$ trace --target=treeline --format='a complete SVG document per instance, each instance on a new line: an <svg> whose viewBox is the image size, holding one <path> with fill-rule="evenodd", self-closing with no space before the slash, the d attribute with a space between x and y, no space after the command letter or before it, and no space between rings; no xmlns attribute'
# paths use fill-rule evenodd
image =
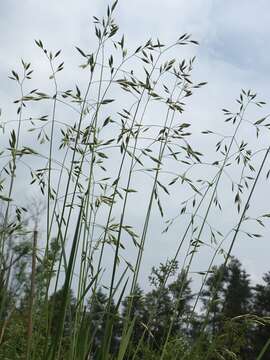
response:
<svg viewBox="0 0 270 360"><path fill-rule="evenodd" d="M270 272L264 275L261 283L253 286L249 277L239 261L233 257L226 268L214 266L209 273L199 301L196 301L198 294L192 292L191 279L187 277L184 270L179 271L177 263L169 261L157 267L153 267L149 279L151 290L146 293L138 284L131 298L116 294L108 312L108 295L105 288L97 288L83 305L76 298L73 291L69 290L67 311L64 321L64 330L61 348L61 359L85 359L82 354L88 353L87 359L100 359L104 346L109 346L111 358L115 358L119 351L119 346L124 327L128 318L132 324L132 329L124 359L157 359L163 355L163 359L234 359L253 360L257 358L269 341L270 333L269 319L270 315ZM4 304L1 319L0 358L8 360L24 359L27 347L27 333L29 326L29 305L31 294L30 277L27 273L26 261L22 261L23 256L17 262L17 270L13 272L13 286L5 292L1 286L1 300ZM43 265L37 266L32 336L32 359L44 359L43 349L49 346L57 331L61 315L63 289L57 291L49 297L49 301L44 302L46 289L44 280L47 276ZM260 359L270 359L270 347ZM112 326L107 334L106 324L110 318ZM74 337L77 337L77 348L73 348ZM79 315L81 320L78 329L76 319ZM48 252L48 261L55 252ZM104 342L104 337L109 338L109 343ZM164 285L164 278L169 278L168 282ZM28 250L19 248L20 253ZM47 332L50 337L44 337ZM78 308L82 309L78 315Z"/></svg>

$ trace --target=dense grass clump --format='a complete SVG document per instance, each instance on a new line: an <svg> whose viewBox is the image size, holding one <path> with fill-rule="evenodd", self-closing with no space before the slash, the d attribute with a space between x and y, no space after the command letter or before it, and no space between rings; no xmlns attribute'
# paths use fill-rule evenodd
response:
<svg viewBox="0 0 270 360"><path fill-rule="evenodd" d="M251 215L254 196L262 178L268 178L267 165L270 147L265 145L264 133L269 130L268 116L257 117L254 110L264 105L251 90L242 90L234 110L223 109L228 136L210 130L202 131L209 139L210 161L197 147L193 137L191 123L185 119L185 107L192 107L192 95L207 83L193 81L192 74L195 58L183 59L181 53L184 46L198 46L189 33L181 35L173 44L165 45L159 40L150 40L130 51L114 20L117 0L102 19L94 17L96 49L75 49L81 60L79 78L64 90L60 82L64 67L61 50L51 52L41 40L36 40L36 45L48 62L49 80L48 90L41 90L30 81L33 71L31 64L22 60L21 71L12 70L9 78L18 85L19 95L15 102L17 120L2 122L0 190L1 210L0 257L0 357L4 359L134 359L269 359L269 285L269 274L264 275L264 283L252 287L248 276L239 261L232 256L234 246L239 236L260 237L260 232L253 232L254 224L262 228L270 214ZM144 256L147 248L157 249L154 238L159 230L174 238L162 263L153 265L149 278L149 292L141 287ZM233 226L225 232L218 229L223 213L223 201L231 209ZM196 272L193 265L208 248L208 268ZM200 279L197 291L190 285L195 274ZM31 203L21 192L36 195ZM255 137L247 133L246 127L255 130ZM256 150L249 145L250 136Z"/></svg>

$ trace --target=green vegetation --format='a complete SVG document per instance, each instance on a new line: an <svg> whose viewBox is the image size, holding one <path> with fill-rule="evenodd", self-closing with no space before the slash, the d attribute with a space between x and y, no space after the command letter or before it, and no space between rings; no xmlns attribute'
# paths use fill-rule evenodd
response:
<svg viewBox="0 0 270 360"><path fill-rule="evenodd" d="M108 7L104 19L93 18L97 47L93 50L77 48L76 54L81 59L79 80L65 91L60 85L64 68L61 51L49 51L40 39L35 43L47 61L49 72L49 90L32 89L31 78L33 71L31 64L22 60L22 71L11 70L10 79L18 86L19 95L15 102L17 118L15 122L2 120L0 189L1 211L0 246L0 358L8 360L21 359L95 359L99 360L180 359L190 360L241 359L270 359L270 273L264 275L263 282L254 286L239 261L231 255L239 235L256 239L262 235L249 229L265 228L269 213L254 217L251 213L254 196L262 178L269 177L266 166L270 149L261 140L261 135L269 130L268 115L257 118L256 109L260 111L264 104L252 90L242 90L234 110L223 109L229 136L207 129L202 136L209 137L209 149L214 138L218 138L210 161L194 144L191 124L185 120L185 108L191 105L192 94L207 83L195 83L191 77L195 59L181 59L181 48L199 45L189 34L183 34L173 44L165 45L159 40L149 40L132 52L114 21L117 1ZM149 291L144 290L141 281L143 257L149 242L156 252L152 239L156 221L163 223L163 233L175 237L173 253L165 262L153 267L148 279ZM224 234L218 228L217 216L222 223L223 206L222 191L227 186L226 201L235 205L231 212L236 224ZM206 248L211 249L207 271L193 271L193 264ZM255 130L256 151L252 150L245 138L247 127ZM30 203L22 194L22 187L26 192L40 193L41 198ZM193 274L199 277L199 290L193 290ZM174 207L176 197L179 208Z"/></svg>

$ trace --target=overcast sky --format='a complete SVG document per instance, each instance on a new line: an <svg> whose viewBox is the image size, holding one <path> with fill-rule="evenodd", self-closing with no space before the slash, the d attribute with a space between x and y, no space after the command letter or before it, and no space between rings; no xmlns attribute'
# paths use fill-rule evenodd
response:
<svg viewBox="0 0 270 360"><path fill-rule="evenodd" d="M188 113L195 129L195 137L198 141L197 148L205 145L205 138L200 135L200 131L209 128L218 131L224 127L221 109L231 106L242 88L255 90L263 101L269 102L269 76L270 53L269 49L270 27L270 2L266 0L253 1L249 0L216 0L169 0L165 1L153 0L120 0L115 16L121 32L125 34L129 47L134 48L149 38L159 38L165 42L172 42L181 34L187 32L200 42L200 46L189 50L185 50L185 54L196 55L197 59L194 74L197 81L207 81L208 85L196 94ZM10 70L18 67L21 58L32 62L34 68L39 70L38 80L43 79L42 72L46 67L40 59L40 51L34 43L34 39L41 39L49 49L62 49L63 57L68 66L76 66L80 61L74 47L78 46L83 49L90 49L93 41L91 24L93 15L102 16L108 2L104 0L49 0L45 1L23 0L1 1L0 10L0 106L6 119L13 117L11 103L17 95L15 85L7 79ZM263 231L262 239L247 239L237 242L234 253L238 256L254 280L259 279L263 272L270 270L270 237L269 228ZM163 238L157 238L154 252L149 249L145 256L145 267L152 261L160 261L172 254L176 244L167 244ZM265 185L261 184L256 194L255 207L258 212L266 212L269 207L269 184ZM212 214L214 221L226 224L228 219L215 219ZM201 259L202 268L209 262ZM263 112L266 115L269 111L268 104ZM225 217L231 217L231 212L227 211ZM68 80L72 80L72 75L68 75ZM258 117L263 113L258 111Z"/></svg>

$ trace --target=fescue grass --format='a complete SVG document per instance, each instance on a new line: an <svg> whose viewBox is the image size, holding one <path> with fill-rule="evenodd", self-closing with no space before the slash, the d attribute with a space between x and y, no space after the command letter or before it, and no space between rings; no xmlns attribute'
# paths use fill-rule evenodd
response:
<svg viewBox="0 0 270 360"><path fill-rule="evenodd" d="M264 102L257 100L255 92L242 90L235 110L222 109L231 134L224 136L208 130L201 136L218 137L215 152L215 161L209 163L192 142L191 124L185 121L184 113L186 106L192 106L192 94L207 84L203 81L196 83L191 79L195 58L181 59L182 46L198 46L189 33L181 35L173 44L165 45L159 40L149 40L133 51L129 49L114 20L117 1L109 6L103 19L94 18L94 29L97 41L96 50L76 48L82 62L80 66L85 78L81 86L76 82L72 89L63 90L58 80L64 68L61 51L50 51L41 40L36 40L36 45L48 62L51 92L46 93L39 89L28 90L32 71L31 64L22 60L22 72L12 71L10 77L18 86L20 95L16 101L17 124L7 122L5 126L9 133L9 144L2 149L0 184L3 217L0 244L2 290L0 300L1 338L3 338L10 314L6 310L6 297L16 274L16 266L23 257L30 280L28 312L25 358L30 359L91 359L95 334L86 320L86 304L94 303L99 287L104 286L108 295L103 316L105 320L101 344L94 355L94 359L137 359L151 335L151 327L158 305L154 306L132 353L130 347L137 317L132 311L140 278L145 247L151 236L152 217L158 211L166 233L181 217L185 217L175 250L158 285L160 300L170 277L175 274L175 265L180 257L183 265L179 270L183 277L178 299L160 352L156 355L160 359L168 359L168 352L171 346L171 333L178 314L178 307L185 295L185 285L192 272L192 265L204 246L213 247L208 269L200 272L202 281L194 300L192 310L188 316L188 329L194 321L205 285L218 256L223 255L223 268L226 269L243 224L249 220L248 213L255 197L258 184L264 173L269 153L269 146L260 152L251 150L245 140L239 142L243 126L255 127L259 143L259 134L269 129L266 116L254 121L249 119L248 111L251 106L263 107ZM224 178L229 178L238 215L235 226L224 235L214 227L209 219L211 212L222 212L220 196L224 186ZM186 351L181 344L181 359L193 359L210 358L207 352L202 355L205 334L209 321L209 314L224 274L221 270L196 340ZM37 222L34 214L16 200L18 182L23 182L27 192L40 192L45 206L42 218ZM117 351L112 354L111 345L117 313L125 296L128 300ZM181 207L176 218L166 219L166 213L183 187L188 196L180 199ZM131 209L140 207L141 223L135 225ZM16 258L16 244L29 244L28 248ZM56 330L52 336L55 306L60 309ZM71 331L65 335L65 322L73 312ZM76 304L71 312L70 289L76 294ZM28 131L33 137L30 146L23 145ZM261 225L269 214L254 219ZM268 347L268 343L257 358L261 359ZM259 237L258 233L246 232L249 237ZM61 289L60 299L51 297ZM179 51L177 58L171 58L170 53ZM198 167L211 170L192 172ZM263 152L261 160L252 160ZM28 172L21 169L23 163ZM45 235L40 229L46 227ZM68 346L62 344L68 339ZM40 343L39 336L45 338Z"/></svg>

